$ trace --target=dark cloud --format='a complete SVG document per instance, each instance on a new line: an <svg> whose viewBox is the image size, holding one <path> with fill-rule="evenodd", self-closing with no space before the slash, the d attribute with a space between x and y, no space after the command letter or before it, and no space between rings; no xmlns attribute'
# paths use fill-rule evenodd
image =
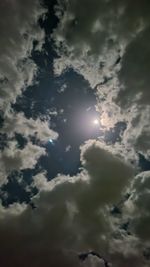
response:
<svg viewBox="0 0 150 267"><path fill-rule="evenodd" d="M16 267L23 263L29 266L50 266L60 266L79 266L78 254L86 249L102 250L102 254L106 254L104 247L107 247L108 240L107 238L110 234L111 225L105 215L105 204L114 202L121 193L123 186L120 186L121 183L116 176L120 173L120 168L122 168L124 175L123 179L126 180L130 174L132 177L132 168L123 163L120 159L114 156L99 145L89 144L82 150L82 161L86 169L76 176L72 177L59 176L50 182L46 181L44 173L34 179L36 187L40 183L40 193L32 200L35 207L33 210L30 206L15 204L6 209L1 206L0 221L0 240L3 245L1 251L0 259L6 267L13 263ZM110 188L112 188L114 183L117 189L108 191L112 193L104 195L102 191L106 192L106 186L110 179ZM93 163L94 158L96 159L99 153L99 157L94 164L94 168L89 168ZM111 177L111 173L115 170L115 176ZM109 164L109 171L106 169ZM7 241L9 236L9 245ZM9 253L9 257L5 256Z"/></svg>
<svg viewBox="0 0 150 267"><path fill-rule="evenodd" d="M135 3L128 0L85 0L68 0L53 2L56 17L51 25L55 25L52 35L48 36L52 31L51 26L49 32L47 23L41 21L47 11L39 1L14 1L8 0L0 4L0 29L1 33L0 52L0 83L2 87L0 94L1 98L0 102L2 111L1 135L2 141L0 160L0 185L5 185L13 173L28 170L35 170L26 174L26 179L30 179L30 184L26 180L24 191L31 193L35 190L35 195L29 199L27 204L17 202L5 207L0 203L0 241L1 245L0 260L2 266L30 266L34 267L61 266L71 267L78 266L105 266L107 261L116 267L136 266L147 267L149 262L149 245L150 235L149 226L150 220L149 207L149 171L139 174L138 157L139 153L148 160L150 153L149 130L150 117L149 94L149 61L150 57L149 40L150 18L149 19L150 4L148 0L140 0ZM70 161L79 166L76 159L76 149L85 140L85 136L98 139L85 141L80 147L81 151L80 158L82 167L75 176L59 174L60 156L60 151L63 150L63 164L74 173ZM111 135L119 123L125 125L123 131L118 134L119 138L111 142L106 147L106 134ZM94 116L98 116L98 131L94 133L88 121ZM37 83L35 78L40 64L40 59L35 51L41 54L41 69L38 80L41 85L36 88L30 86ZM29 109L22 106L25 95ZM26 141L20 141L23 145L19 147L18 134ZM58 123L58 133L50 128ZM89 255L83 263L79 255ZM56 177L50 182L52 171L57 173ZM52 141L61 137L56 147ZM76 135L80 135L82 142L76 141ZM54 82L48 83L50 74L51 79L56 81L57 87ZM92 97L86 93L90 86ZM111 212L114 206L120 212ZM47 55L54 64L49 65ZM28 87L29 91L18 98ZM90 107L95 105L96 96L96 111ZM3 191L6 201L8 192ZM55 115L55 120L51 120L51 114ZM52 46L56 49L51 56ZM15 179L25 179L25 175ZM45 69L47 76L42 77ZM102 260L95 255L102 255ZM46 143L50 138L51 144ZM39 105L43 105L40 110Z"/></svg>
<svg viewBox="0 0 150 267"><path fill-rule="evenodd" d="M83 165L88 171L92 178L91 183L91 187L90 187L93 191L96 202L98 198L103 202L103 201L109 203L110 200L110 202L114 202L118 199L123 187L128 183L128 177L129 179L132 175L132 170L131 166L126 165L123 161L117 159L119 158L114 155L110 153L109 148L103 148L102 144L99 142L89 142L82 148L81 159ZM94 191L92 188L93 185L94 189ZM109 188L108 186L109 183Z"/></svg>
<svg viewBox="0 0 150 267"><path fill-rule="evenodd" d="M136 176L131 185L130 192L130 196L129 200L125 203L126 207L125 209L131 221L130 227L136 234L136 235L144 241L148 241L150 237L149 226L148 228L150 221L149 206L149 202L150 194L149 196L150 180L150 172L148 171L140 174Z"/></svg>
<svg viewBox="0 0 150 267"><path fill-rule="evenodd" d="M149 104L149 98L150 100L149 91L149 82L150 84L148 72L149 68L150 49L148 44L150 39L150 29L148 28L147 28L139 34L128 46L123 57L122 62L122 66L119 74L119 78L120 82L124 85L124 87L120 92L118 98L122 105L130 105L136 98L137 96L137 100L141 105L145 104Z"/></svg>

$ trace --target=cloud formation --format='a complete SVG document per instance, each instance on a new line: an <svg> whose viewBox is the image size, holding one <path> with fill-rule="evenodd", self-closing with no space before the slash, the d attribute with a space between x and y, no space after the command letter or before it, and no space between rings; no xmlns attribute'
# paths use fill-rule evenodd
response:
<svg viewBox="0 0 150 267"><path fill-rule="evenodd" d="M60 21L52 35L58 57L54 61L54 70L56 75L60 75L68 68L72 68L83 76L88 81L97 99L97 108L100 118L100 125L104 131L114 127L120 120L126 124L126 128L120 137L119 141L108 146L99 141L91 140L82 145L80 158L82 166L79 173L73 177L59 174L53 181L49 181L48 172L44 171L35 175L29 190L38 189L38 194L32 198L28 204L15 203L6 208L0 205L0 241L1 245L0 261L3 266L30 266L34 267L61 266L70 267L82 265L79 258L80 253L93 250L98 252L116 267L136 266L145 267L149 265L150 254L149 250L150 244L149 225L150 221L149 202L149 184L150 172L145 172L135 175L139 170L133 163L137 161L138 153L143 154L148 160L150 153L149 130L150 121L149 90L149 64L150 52L149 48L150 10L149 0L139 0L136 4L128 0L115 1L109 0L69 0L59 1L54 10ZM3 113L2 134L6 135L7 142L0 156L0 168L1 172L0 185L7 183L8 175L15 170L33 169L41 156L47 154L43 145L50 139L56 139L59 135L50 128L50 122L39 118L35 120L33 118L27 119L23 113L16 113L10 108L22 91L32 84L37 71L37 66L31 57L32 52L36 49L41 50L44 39L44 32L39 26L38 20L47 11L41 6L39 1L5 1L0 4L0 27L1 33L0 54L0 83L2 87L0 94L0 103ZM83 265L90 267L104 266L104 262L91 255ZM19 148L15 139L16 132L26 138L27 142L23 149ZM32 144L32 137L36 138L38 144ZM58 91L64 93L65 87ZM128 163L132 161L132 166Z"/></svg>
<svg viewBox="0 0 150 267"><path fill-rule="evenodd" d="M46 154L45 148L40 147L36 145L34 145L30 142L28 142L26 146L22 149L17 148L17 142L13 141L11 141L7 143L7 147L5 147L0 156L0 182L1 186L2 184L7 182L7 177L11 172L15 170L32 169L36 165L37 161L40 157L41 156Z"/></svg>
<svg viewBox="0 0 150 267"><path fill-rule="evenodd" d="M125 210L129 217L131 221L130 226L132 231L134 231L137 236L142 239L143 243L147 241L149 241L150 237L149 229L150 217L149 207L150 197L149 188L150 190L150 172L149 171L145 172L144 172L137 175L132 182L130 190L130 197L126 203L125 204Z"/></svg>
<svg viewBox="0 0 150 267"><path fill-rule="evenodd" d="M58 137L58 133L50 129L50 122L42 120L39 118L35 120L31 118L29 119L26 118L23 113L17 113L11 112L13 113L9 113L5 119L4 124L1 131L4 133L6 133L8 137L12 137L16 134L14 133L18 133L27 138L31 137L29 136L34 136L39 140L42 142L48 142L49 139L57 139Z"/></svg>
<svg viewBox="0 0 150 267"><path fill-rule="evenodd" d="M19 206L17 203L7 209L1 208L0 215L0 240L3 244L0 256L0 260L4 265L9 267L12 263L17 267L21 264L32 266L60 266L80 266L79 254L86 250L88 251L92 249L97 251L108 257L109 239L111 232L111 225L106 215L107 213L106 204L111 204L118 199L129 177L131 178L133 174L132 168L121 160L112 154L99 144L90 143L81 148L82 154L81 158L84 168L77 176L72 177L60 175L53 180L48 182L44 174L38 175L34 177L34 186L39 187L39 194L32 199L33 210L30 205ZM87 261L88 266L97 266L97 259L93 258L89 264ZM123 176L121 182L117 177L120 173L120 167L123 172ZM110 188L109 192L105 194L108 181ZM115 176L112 175L115 169ZM9 250L9 257L6 256ZM10 240L8 245L8 235ZM103 262L100 263L104 266Z"/></svg>
<svg viewBox="0 0 150 267"><path fill-rule="evenodd" d="M4 1L0 3L0 31L1 35L0 48L0 110L3 122L1 126L1 133L5 138L5 146L1 154L1 176L0 181L1 185L7 181L7 175L11 173L14 170L20 170L28 168L33 168L36 164L41 155L45 154L45 149L39 145L42 143L46 143L50 139L55 139L59 136L57 133L50 129L50 123L47 121L39 118L35 120L31 118L27 119L23 113L18 113L13 111L11 104L16 102L17 96L19 96L26 88L34 83L38 68L32 57L33 51L41 51L45 38L45 33L39 24L39 19L45 15L46 9L41 5L40 1L35 0L31 1L22 1L16 0L14 1ZM15 134L19 134L24 137L29 141L26 146L22 149L17 148L17 142L16 144ZM36 145L32 144L31 137L35 137L41 143Z"/></svg>
<svg viewBox="0 0 150 267"><path fill-rule="evenodd" d="M38 24L39 17L43 15L45 11L38 1L20 1L5 1L1 2L0 7L0 30L1 34L0 53L0 80L1 86L0 99L0 105L4 112L10 103L15 102L16 98L21 92L25 87L31 85L35 74L37 70L37 66L33 61L30 56L33 49L33 41L36 40L37 42L37 49L41 49L43 43L44 35L44 31L41 30Z"/></svg>
<svg viewBox="0 0 150 267"><path fill-rule="evenodd" d="M97 110L99 113L100 127L105 131L113 128L117 122L124 122L126 127L116 144L110 144L108 148L103 151L96 142L87 144L81 149L81 160L84 167L92 178L88 192L92 192L93 195L92 202L100 206L101 201L105 203L113 203L118 198L126 180L129 187L127 191L128 200L124 200L120 198L119 215L113 214L111 218L107 217L111 225L112 229L110 245L110 253L114 266L131 266L135 265L144 267L149 265L149 231L148 227L149 223L149 172L138 174L133 180L129 186L130 180L123 178L130 176L122 166L122 163L116 163L116 155L125 160L137 165L139 153L149 160L150 150L150 144L149 140L150 130L150 118L149 73L149 60L150 56L149 43L150 19L149 15L150 9L150 4L148 0L134 2L129 1L95 0L91 2L83 0L79 1L70 0L72 1L59 1L56 10L56 14L60 20L58 26L54 31L52 36L55 43L55 47L59 57L54 62L54 70L56 75L60 75L70 68L83 75L90 85L97 98ZM90 205L92 205L87 195L85 193L85 203L89 203L89 208L87 213L90 214ZM100 173L104 174L102 179L100 184ZM98 204L97 199L102 199ZM89 216L85 221L90 221ZM110 150L113 155L109 156ZM108 182L107 177L111 177Z"/></svg>
<svg viewBox="0 0 150 267"><path fill-rule="evenodd" d="M95 88L95 93L97 97L97 110L99 111L103 126L107 128L111 128L119 121L125 121L127 125L127 129L122 137L122 145L128 147L133 147L136 153L138 149L144 156L149 157L149 153L145 150L145 145L149 151L149 146L148 137L150 120L148 116L149 112L149 63L150 52L149 47L149 34L150 22L149 15L150 6L148 0L139 1L135 4L130 1L101 1L95 0L94 2L88 1L75 1L58 1L58 6L56 10L56 15L60 18L60 22L53 34L53 37L59 58L55 60L54 69L58 76L66 69L70 67L84 76L89 82L92 88Z"/></svg>

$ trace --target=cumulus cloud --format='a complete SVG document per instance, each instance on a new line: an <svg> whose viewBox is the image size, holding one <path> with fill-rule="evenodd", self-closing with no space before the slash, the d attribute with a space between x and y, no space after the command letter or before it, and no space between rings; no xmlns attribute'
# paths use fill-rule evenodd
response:
<svg viewBox="0 0 150 267"><path fill-rule="evenodd" d="M104 80L104 76L111 76L111 72L114 72L113 67L119 64L122 53L127 43L143 29L147 24L149 20L148 15L145 11L148 5L146 1L137 3L137 6L129 2L131 1L117 1L115 5L113 1L100 1L96 0L93 2L81 0L83 1L63 1L65 2L58 1L58 5L56 14L60 19L59 25L53 34L54 41L55 41L58 54L66 59L59 67L60 71L69 66L72 66L86 77L93 86L95 85L91 82L94 81L93 76L95 71L95 82L99 83ZM141 8L141 14L138 13ZM86 13L85 10L85 4L86 6Z"/></svg>
<svg viewBox="0 0 150 267"><path fill-rule="evenodd" d="M149 206L150 200L150 172L149 171L145 172L144 172L137 175L132 182L130 189L130 197L126 203L125 204L125 210L129 217L131 221L131 230L134 231L137 236L142 239L142 242L150 240L149 224L150 222L150 210Z"/></svg>
<svg viewBox="0 0 150 267"><path fill-rule="evenodd" d="M147 1L139 1L136 5L128 1L117 1L114 5L113 1L102 1L95 0L93 3L89 1L75 1L65 1L64 2L58 1L58 5L56 9L56 15L60 18L60 22L53 34L54 41L56 42L56 47L59 54L67 57L72 58L72 61L64 61L64 64L74 66L75 67L76 57L78 60L78 64L85 64L82 62L82 55L86 56L83 59L89 61L91 58L94 70L98 67L97 60L99 61L99 82L102 77L100 77L103 72L103 67L105 70L105 64L111 68L114 64L119 64L117 49L120 51L138 35L144 29L149 25L149 18L147 10L149 9L149 5ZM78 65L80 71L82 74L82 67ZM104 59L101 63L100 59ZM85 4L86 6L86 13L85 10ZM79 58L81 59L79 63ZM105 54L107 50L107 54Z"/></svg>
<svg viewBox="0 0 150 267"><path fill-rule="evenodd" d="M25 211L27 207L26 204L22 204L15 202L17 203L14 203L10 205L9 206L7 209L0 203L0 220L2 220L8 216L18 216L19 214L19 217L21 213Z"/></svg>
<svg viewBox="0 0 150 267"><path fill-rule="evenodd" d="M5 147L0 156L0 175L1 173L0 183L1 185L6 182L7 182L7 177L11 172L15 170L30 169L34 168L40 156L46 154L46 153L45 149L36 145L34 145L30 142L28 142L26 146L22 149L17 148L17 142L13 141L11 141L7 143L7 147Z"/></svg>
<svg viewBox="0 0 150 267"><path fill-rule="evenodd" d="M47 178L46 177L46 172L41 172L43 173L39 173L31 178L33 178L33 181L32 186L35 187L40 191L45 191L43 190L50 191L48 190L52 189L52 183L48 182Z"/></svg>
<svg viewBox="0 0 150 267"><path fill-rule="evenodd" d="M41 49L44 38L44 32L40 28L38 24L38 20L45 12L44 8L41 6L39 1L3 1L0 5L0 30L1 34L0 53L0 81L1 85L0 100L0 105L3 112L8 109L9 103L15 102L16 98L26 86L31 85L34 76L37 70L37 66L30 57L33 49L33 41L36 40L38 45L38 49Z"/></svg>
<svg viewBox="0 0 150 267"><path fill-rule="evenodd" d="M102 204L115 202L119 199L120 193L125 185L129 186L129 176L128 170L122 162L125 160L138 164L138 154L141 153L148 159L150 154L149 129L150 121L149 72L149 59L150 55L149 44L149 38L150 20L149 16L150 8L149 2L146 0L135 3L126 0L118 1L84 1L59 1L55 11L60 20L58 26L54 31L52 36L55 43L56 50L59 56L54 62L54 70L56 75L60 75L70 67L81 74L88 81L96 96L97 100L97 104L96 108L99 113L100 126L102 126L104 131L114 127L118 121L122 121L126 124L126 128L122 134L118 143L108 148L102 146L97 142L90 142L85 144L81 149L81 161L90 178L89 182L90 186L85 189L85 196L80 205L83 207L82 213L89 214L85 221L90 221L91 211ZM133 180L128 190L129 198L123 205L123 209L121 215L110 219L112 229L110 247L110 254L116 266L149 266L148 262L144 255L143 251L149 251L149 185L148 180L150 172L137 175ZM90 192L92 197L93 208L89 198ZM88 212L85 208L85 203L89 205ZM121 158L118 164L118 156Z"/></svg>
<svg viewBox="0 0 150 267"><path fill-rule="evenodd" d="M134 106L131 110L131 116L130 117L130 112L128 113L127 113L129 117L126 130L124 132L122 138L122 143L124 143L125 147L128 147L129 146L134 148L136 152L143 154L147 159L149 159L150 151L149 132L150 133L149 123L150 119L150 107L146 107L141 110L138 110L138 108Z"/></svg>
<svg viewBox="0 0 150 267"><path fill-rule="evenodd" d="M149 171L138 175L131 181L135 172L128 162L136 158L135 151L143 153L147 158L149 154L149 76L148 72L149 66L149 11L150 6L147 0L138 1L136 4L130 1L94 0L66 1L58 1L55 11L60 21L52 36L58 56L54 63L55 74L59 75L69 67L73 68L88 80L97 98L97 109L104 130L112 127L119 121L124 121L127 125L126 129L122 135L121 143L109 147L97 141L88 141L81 148L81 158L82 168L76 176L65 176L60 174L52 181L48 181L49 177L46 172L39 173L33 177L32 187L36 187L39 191L37 195L33 197L28 205L15 203L7 208L0 205L0 241L1 245L0 261L3 266L40 266L80 266L78 254L84 251L94 250L99 252L115 266L148 266L148 262L144 257L143 251L148 250L150 237L149 230ZM11 139L0 155L1 184L6 183L8 175L14 170L20 170L28 168L34 168L40 156L46 153L44 148L33 144L29 141L23 149L17 148L14 138L16 132L26 137L35 136L44 143L48 139L56 139L58 135L50 129L48 121L28 119L21 113L11 113L9 106L23 90L33 82L37 67L30 57L33 47L33 41L38 40L37 49L41 49L44 35L38 24L38 19L45 11L37 1L17 1L6 1L0 5L0 13L2 41L0 45L0 58L1 67L0 82L2 86L0 103L5 114L5 119L2 130ZM109 213L112 205L120 203L122 215L118 217ZM91 257L85 266L105 266L103 262ZM122 194L128 192L128 199L122 200ZM4 24L4 16L8 23Z"/></svg>
<svg viewBox="0 0 150 267"><path fill-rule="evenodd" d="M132 167L120 159L108 149L110 148L105 146L99 141L88 141L82 148L81 153L81 157L82 165L87 169L90 176L92 176L90 189L92 189L95 199L99 198L102 201L110 203L115 202L119 197L122 190L127 183L129 178L133 175L133 171ZM93 185L94 191L92 188Z"/></svg>
<svg viewBox="0 0 150 267"><path fill-rule="evenodd" d="M109 239L111 231L111 225L107 216L107 211L106 204L111 204L117 200L129 178L134 174L132 168L99 144L91 143L82 147L81 159L84 168L80 173L73 177L60 175L53 180L48 182L45 173L38 174L34 177L34 181L33 185L39 189L39 193L32 199L32 205L26 205L21 208L17 203L7 209L1 207L0 234L0 240L3 244L0 256L1 261L4 265L9 267L13 263L16 267L23 263L29 266L61 266L80 266L79 254L85 251L94 250L100 252L105 258L109 257ZM97 266L98 262L104 267L104 262L95 258L89 258L86 264L89 266ZM106 194L106 187L109 182L110 189ZM9 257L6 256L9 250ZM8 235L10 240L8 245ZM114 171L115 175L111 176ZM32 210L31 206L35 207ZM120 177L121 181L117 178Z"/></svg>
<svg viewBox="0 0 150 267"><path fill-rule="evenodd" d="M122 66L119 75L119 79L122 85L124 86L120 92L118 97L118 101L120 101L122 105L130 105L135 98L136 98L138 103L142 105L143 104L149 104L150 99L149 90L149 74L148 76L149 64L150 50L148 45L150 37L149 27L148 27L139 34L127 47L122 59Z"/></svg>
<svg viewBox="0 0 150 267"><path fill-rule="evenodd" d="M137 266L149 266L150 244L150 237L149 230L150 216L149 207L150 189L149 191L150 183L150 172L146 171L138 174L131 180L130 184L127 189L128 198L123 201L120 207L121 211L120 215L112 216L110 220L113 231L112 232L112 238L110 242L110 253L112 257L116 259L117 266L127 266L125 265L131 266L133 264Z"/></svg>
<svg viewBox="0 0 150 267"><path fill-rule="evenodd" d="M14 133L18 133L22 135L27 138L30 136L36 136L36 138L43 142L47 142L50 139L57 139L58 135L55 131L51 130L48 121L44 121L39 118L35 120L31 118L29 119L26 118L23 113L12 113L14 112L10 113L5 118L4 124L1 130L2 132L7 134L8 137L12 137L16 134Z"/></svg>
<svg viewBox="0 0 150 267"><path fill-rule="evenodd" d="M16 102L17 96L21 94L26 88L34 83L38 68L32 57L32 53L35 51L41 51L45 38L45 34L44 29L40 28L39 19L43 17L47 11L43 6L40 1L35 0L31 1L8 0L0 3L0 84L1 88L0 93L0 108L3 119L4 120L2 124L1 131L5 138L5 147L1 153L0 160L1 158L1 184L7 182L7 176L14 170L30 169L34 168L40 156L45 154L45 149L39 145L32 145L30 137L35 137L42 142L46 142L50 139L55 139L59 136L57 133L50 129L50 125L48 121L39 118L35 120L31 118L27 119L23 113L15 113L11 108L11 104ZM15 138L15 134L20 134L27 139L28 142L26 146L22 149L17 148L17 144Z"/></svg>
<svg viewBox="0 0 150 267"><path fill-rule="evenodd" d="M54 70L58 76L66 69L70 67L84 76L89 82L92 88L95 88L95 92L97 97L97 111L99 111L103 126L108 129L114 126L117 121L125 121L127 124L127 130L125 134L122 138L123 146L134 147L135 151L139 151L148 156L145 150L145 142L148 138L149 126L150 121L148 116L146 116L149 112L149 58L150 54L149 45L149 30L150 26L149 11L150 7L148 1L139 1L135 4L130 1L102 1L95 0L94 2L86 1L59 1L56 10L56 14L60 19L60 23L53 33L53 37L59 57L54 63ZM147 149L149 149L149 142L146 141ZM136 121L136 132L134 129L135 119ZM131 142L130 136L133 137ZM143 121L143 115L145 118Z"/></svg>

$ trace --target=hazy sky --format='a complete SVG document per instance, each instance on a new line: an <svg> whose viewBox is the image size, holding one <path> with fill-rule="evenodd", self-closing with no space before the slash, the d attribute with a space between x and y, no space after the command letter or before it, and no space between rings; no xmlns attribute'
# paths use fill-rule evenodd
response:
<svg viewBox="0 0 150 267"><path fill-rule="evenodd" d="M150 124L150 2L146 0L131 1L127 0L3 0L0 4L0 166L0 265L6 267L56 267L60 266L69 267L85 266L90 267L149 267L150 260Z"/></svg>

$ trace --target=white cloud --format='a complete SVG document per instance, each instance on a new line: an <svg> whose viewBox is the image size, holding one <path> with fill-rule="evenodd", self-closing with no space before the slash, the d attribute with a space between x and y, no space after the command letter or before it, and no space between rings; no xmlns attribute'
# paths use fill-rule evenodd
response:
<svg viewBox="0 0 150 267"><path fill-rule="evenodd" d="M40 2L35 0L31 1L22 1L17 0L13 1L4 1L0 3L0 31L1 35L0 50L0 81L1 85L0 100L0 105L3 110L3 112L7 111L8 107L10 103L15 102L16 98L22 91L26 86L31 85L35 74L37 70L37 67L30 57L31 53L33 49L33 41L36 40L38 44L38 48L41 49L44 38L44 31L39 28L38 21L39 17L43 15L45 12L44 8L40 4Z"/></svg>
<svg viewBox="0 0 150 267"><path fill-rule="evenodd" d="M23 114L24 113L13 113L13 112L7 114L7 117L5 117L4 126L3 124L2 132L6 133L9 137L13 137L15 133L18 133L22 135L27 138L30 136L36 136L37 138L38 139L43 142L48 142L49 139L56 139L58 138L58 134L54 131L50 129L50 123L47 121L46 120L44 121L39 118L35 120L31 118L29 119L26 118Z"/></svg>
<svg viewBox="0 0 150 267"><path fill-rule="evenodd" d="M11 173L14 170L19 170L27 168L33 168L37 162L38 158L45 153L45 149L39 146L31 144L30 140L23 150L18 149L15 139L15 132L20 134L29 140L29 136L36 136L36 138L42 142L46 142L50 139L56 139L59 135L50 128L49 122L40 118L35 120L31 118L27 119L22 113L16 113L11 110L11 104L16 102L17 96L21 94L23 90L24 90L33 83L38 68L31 56L34 49L40 51L41 51L45 36L44 30L39 26L39 19L48 11L41 5L41 1L35 0L31 1L28 0L24 1L17 0L9 1L4 1L0 3L0 80L1 89L0 94L0 108L4 119L4 123L1 132L5 134L8 140L11 140L4 149L1 154L1 184L7 181L7 175Z"/></svg>
<svg viewBox="0 0 150 267"><path fill-rule="evenodd" d="M17 142L13 141L10 141L1 153L0 158L0 169L1 177L0 182L1 186L2 184L7 182L7 177L12 171L17 170L28 169L26 168L32 169L36 165L37 161L40 157L46 153L45 149L36 145L34 145L30 142L29 141L23 150L17 148Z"/></svg>
<svg viewBox="0 0 150 267"><path fill-rule="evenodd" d="M103 260L96 257L97 256L92 256L90 254L83 264L83 267L105 267L104 262Z"/></svg>
<svg viewBox="0 0 150 267"><path fill-rule="evenodd" d="M14 203L10 205L9 206L7 209L0 203L0 220L2 220L12 216L20 216L20 214L24 212L26 210L27 206L27 205L23 203L24 204L16 203L18 202Z"/></svg>
<svg viewBox="0 0 150 267"><path fill-rule="evenodd" d="M150 54L149 45L149 30L150 26L149 11L149 3L146 1L139 1L135 4L130 1L119 1L115 4L111 1L95 0L94 2L86 1L72 1L58 2L57 14L60 19L58 27L54 30L53 37L59 57L54 63L55 74L59 75L66 69L71 67L76 71L83 75L86 80L88 80L97 97L97 110L100 114L102 125L107 129L111 128L119 121L126 121L127 125L127 130L122 138L122 147L126 146L126 149L132 148L135 152L142 152L147 158L149 155L150 145L148 141L150 118L146 115L149 114L149 60ZM134 126L136 119L136 131ZM62 12L63 8L66 11Z"/></svg>
<svg viewBox="0 0 150 267"><path fill-rule="evenodd" d="M107 129L111 127L118 121L122 119L127 122L127 129L124 133L121 143L110 147L96 141L90 141L81 147L81 160L83 167L80 173L73 177L60 175L52 181L48 181L44 172L33 177L33 185L39 189L39 194L32 199L35 208L31 209L30 205L20 205L16 203L7 209L0 205L0 237L1 249L0 260L3 266L14 266L19 267L23 263L27 266L80 266L76 253L91 249L99 251L111 260L114 266L134 266L145 267L146 263L143 258L142 251L149 242L149 222L150 218L149 209L149 172L141 174L135 177L129 190L130 198L125 202L121 222L125 219L130 219L130 228L133 236L128 236L125 230L116 229L119 225L119 218L113 227L112 216L108 216L108 206L117 202L128 185L134 173L132 168L127 162L132 155L131 151L135 149L147 155L149 147L149 100L148 85L149 79L147 72L149 62L145 66L142 62L149 59L148 36L145 29L149 27L149 5L147 1L140 1L136 4L130 1L118 1L115 6L113 1L96 0L92 1L66 1L59 1L60 9L66 5L67 10L63 14L60 23L53 35L60 58L56 60L54 65L55 73L59 75L67 67L72 67L86 78L97 94L97 108L102 116L103 124ZM39 43L42 44L43 34L37 26L37 19L43 12L37 1L28 1L22 2L15 0L1 4L3 13L1 17L5 16L8 21L8 29L2 25L2 41L0 51L2 66L2 105L6 108L12 102L25 86L31 84L37 67L28 57L33 49L33 39L39 39ZM18 149L15 142L11 142L3 151L0 162L2 174L1 183L6 182L7 175L14 169L20 170L26 168L33 168L41 155L45 154L45 149L34 145L29 142L22 150ZM11 114L6 110L7 115L3 130L11 137L17 132L27 137L36 133L39 140L44 141L48 138L56 138L57 134L50 130L48 123L40 120L27 119L21 114ZM89 266L98 264L91 259ZM10 4L15 12L10 12ZM143 58L139 56L142 48ZM117 233L119 238L112 236ZM62 10L56 10L59 15ZM10 124L14 118L14 125ZM136 51L136 42L139 46Z"/></svg>
<svg viewBox="0 0 150 267"><path fill-rule="evenodd" d="M46 172L42 172L44 173L39 173L31 178L33 178L33 181L32 186L35 187L40 191L45 191L43 190L49 191L51 191L49 190L53 187L52 186L50 182L49 183L46 177Z"/></svg>

